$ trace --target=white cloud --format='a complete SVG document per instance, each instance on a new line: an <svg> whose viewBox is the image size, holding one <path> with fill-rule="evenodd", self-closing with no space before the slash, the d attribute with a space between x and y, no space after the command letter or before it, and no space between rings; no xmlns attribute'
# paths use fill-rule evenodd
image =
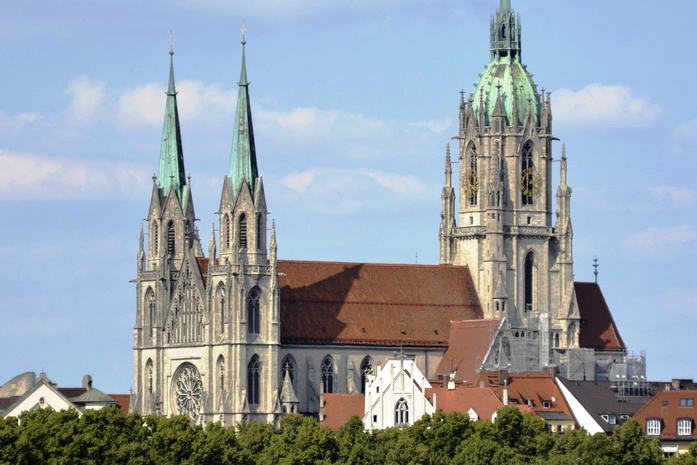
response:
<svg viewBox="0 0 697 465"><path fill-rule="evenodd" d="M0 110L0 130L5 133L17 134L25 128L44 118L41 114L27 112L12 116L8 115Z"/></svg>
<svg viewBox="0 0 697 465"><path fill-rule="evenodd" d="M63 158L0 150L0 166L4 166L0 173L0 198L11 199L55 199L80 198L109 195L116 193L140 197L147 194L151 185L150 170L143 167L125 164L95 163L77 159Z"/></svg>
<svg viewBox="0 0 697 465"><path fill-rule="evenodd" d="M553 111L555 120L563 125L571 124L592 125L633 126L643 126L654 122L661 113L661 107L647 98L635 95L631 88L619 85L604 85L596 83L589 85L578 91L563 88L553 93Z"/></svg>
<svg viewBox="0 0 697 465"><path fill-rule="evenodd" d="M673 139L675 143L674 151L678 154L688 154L697 155L697 151L695 144L697 141L697 117L679 126L673 133Z"/></svg>
<svg viewBox="0 0 697 465"><path fill-rule="evenodd" d="M664 258L675 253L683 246L687 243L697 239L697 230L691 225L683 224L670 227L653 227L645 229L621 241L621 246L637 258Z"/></svg>
<svg viewBox="0 0 697 465"><path fill-rule="evenodd" d="M227 90L220 84L215 83L207 85L199 81L192 81L184 80L177 84L177 102L180 119L184 121L205 118L209 121L225 114L233 113L235 108L237 90ZM166 87L159 83L155 82L124 91L119 98L118 118L121 123L127 126L150 125L159 125L163 123L166 99Z"/></svg>
<svg viewBox="0 0 697 465"><path fill-rule="evenodd" d="M80 122L88 122L100 107L104 99L106 86L106 82L92 79L88 76L81 76L69 82L64 92L71 96L70 109L71 114L74 119Z"/></svg>
<svg viewBox="0 0 697 465"><path fill-rule="evenodd" d="M661 203L660 207L666 207L674 209L680 209L689 207L697 203L697 191L690 189L674 187L675 186L655 186L653 187L648 187L647 189L653 198Z"/></svg>
<svg viewBox="0 0 697 465"><path fill-rule="evenodd" d="M297 108L290 111L272 111L256 107L255 112L256 129L267 138L285 146L294 146L300 148L316 147L321 149L322 154L331 153L334 157L343 156L363 159L396 156L424 156L425 147L430 146L453 124L449 117L439 122L404 122L392 120L385 121L360 114L349 113L341 110L326 110L310 107Z"/></svg>
<svg viewBox="0 0 697 465"><path fill-rule="evenodd" d="M279 197L287 203L300 206L314 212L327 214L348 215L363 211L375 211L389 209L393 211L402 210L417 203L422 203L438 190L436 186L432 189L419 179L413 176L368 169L346 169L315 167L305 171L292 173L281 180L280 184L286 188Z"/></svg>

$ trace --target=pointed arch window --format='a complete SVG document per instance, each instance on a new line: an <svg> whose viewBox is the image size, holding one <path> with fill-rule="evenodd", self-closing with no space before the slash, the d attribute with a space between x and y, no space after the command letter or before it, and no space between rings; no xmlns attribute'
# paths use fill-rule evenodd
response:
<svg viewBox="0 0 697 465"><path fill-rule="evenodd" d="M576 326L574 322L573 322L568 325L567 342L569 347L574 346L576 343Z"/></svg>
<svg viewBox="0 0 697 465"><path fill-rule="evenodd" d="M171 257L175 255L175 229L173 221L169 221L168 226L168 232L167 236L168 240L168 253Z"/></svg>
<svg viewBox="0 0 697 465"><path fill-rule="evenodd" d="M321 371L321 378L323 390L324 393L333 393L335 388L334 364L333 359L329 354L322 360Z"/></svg>
<svg viewBox="0 0 697 465"><path fill-rule="evenodd" d="M221 406L225 396L225 361L224 356L220 355L217 362L218 384L219 406Z"/></svg>
<svg viewBox="0 0 697 465"><path fill-rule="evenodd" d="M147 289L145 303L146 301L148 316L149 335L153 337L154 331L154 327L156 323L156 303L154 293L151 287Z"/></svg>
<svg viewBox="0 0 697 465"><path fill-rule="evenodd" d="M260 308L260 296L261 294L258 288L254 288L248 295L247 304L247 323L248 333L253 334L259 334L260 332L261 315Z"/></svg>
<svg viewBox="0 0 697 465"><path fill-rule="evenodd" d="M226 303L225 286L221 282L217 289L216 296L216 305L218 308L217 312L219 320L219 330L221 334L224 333L225 328L226 316L225 309Z"/></svg>
<svg viewBox="0 0 697 465"><path fill-rule="evenodd" d="M157 255L159 251L159 240L158 227L157 222L153 222L152 228L152 232L151 236L153 251L153 255Z"/></svg>
<svg viewBox="0 0 697 465"><path fill-rule="evenodd" d="M409 424L409 409L407 401L403 398L400 398L395 406L395 426L405 426Z"/></svg>
<svg viewBox="0 0 697 465"><path fill-rule="evenodd" d="M535 189L534 182L534 177L531 173L530 175L521 177L521 185L522 205L533 205L533 193ZM531 143L527 142L524 146L521 159L521 174L528 170L532 171L534 169L533 156L533 148Z"/></svg>
<svg viewBox="0 0 697 465"><path fill-rule="evenodd" d="M261 243L262 245L262 231L263 233L262 217L260 213L257 217L256 228L256 247L258 250L262 248Z"/></svg>
<svg viewBox="0 0 697 465"><path fill-rule="evenodd" d="M224 243L224 247L228 249L230 248L231 240L231 230L230 217L227 213L225 216L224 214L224 221L223 230L224 238L220 241Z"/></svg>
<svg viewBox="0 0 697 465"><path fill-rule="evenodd" d="M148 394L152 394L153 392L153 364L151 359L148 359L147 363L146 364L146 368L145 373L147 381L147 390Z"/></svg>
<svg viewBox="0 0 697 465"><path fill-rule="evenodd" d="M290 378L291 383L295 386L295 375L296 365L294 360L292 356L289 354L283 358L281 365L281 383L285 378L286 372Z"/></svg>
<svg viewBox="0 0 697 465"><path fill-rule="evenodd" d="M240 232L239 247L245 249L247 248L247 221L246 216L243 212L239 219L240 228Z"/></svg>
<svg viewBox="0 0 697 465"><path fill-rule="evenodd" d="M465 178L465 194L468 201L469 205L477 205L478 201L479 180L478 171L478 157L475 145L470 145L467 152Z"/></svg>
<svg viewBox="0 0 697 465"><path fill-rule="evenodd" d="M527 254L525 258L524 271L524 307L526 312L532 311L533 307L534 283L533 279L534 277L534 254L532 251Z"/></svg>
<svg viewBox="0 0 697 465"><path fill-rule="evenodd" d="M361 393L365 395L366 384L366 380L368 376L374 375L374 361L370 356L366 356L361 363L360 369L361 371Z"/></svg>
<svg viewBox="0 0 697 465"><path fill-rule="evenodd" d="M247 376L247 393L248 403L251 405L258 405L260 402L260 381L261 365L258 356L255 354L250 361L248 365Z"/></svg>

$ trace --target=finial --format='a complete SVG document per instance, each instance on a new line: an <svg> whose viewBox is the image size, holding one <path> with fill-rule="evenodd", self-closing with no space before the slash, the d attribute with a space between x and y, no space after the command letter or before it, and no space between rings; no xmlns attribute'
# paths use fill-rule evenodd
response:
<svg viewBox="0 0 697 465"><path fill-rule="evenodd" d="M189 173L187 177L188 184L190 185L191 183L191 179L192 177L190 173Z"/></svg>
<svg viewBox="0 0 697 465"><path fill-rule="evenodd" d="M567 158L566 154L565 143L563 143L562 146L562 159L566 160L565 159Z"/></svg>
<svg viewBox="0 0 697 465"><path fill-rule="evenodd" d="M152 179L153 180L153 184L155 184L157 180L157 176L154 172L153 174Z"/></svg>
<svg viewBox="0 0 697 465"><path fill-rule="evenodd" d="M241 29L242 35L242 43L243 45L246 44L245 33L246 35L247 30L244 18L243 20L243 24Z"/></svg>
<svg viewBox="0 0 697 465"><path fill-rule="evenodd" d="M170 35L169 39L170 47L170 55L172 55L174 54L173 49L173 42L174 42L172 29L170 29Z"/></svg>
<svg viewBox="0 0 697 465"><path fill-rule="evenodd" d="M593 267L595 268L594 272L595 278L595 282L597 285L598 281L598 273L599 275L598 268L599 266L597 257L598 256L594 257L594 262Z"/></svg>

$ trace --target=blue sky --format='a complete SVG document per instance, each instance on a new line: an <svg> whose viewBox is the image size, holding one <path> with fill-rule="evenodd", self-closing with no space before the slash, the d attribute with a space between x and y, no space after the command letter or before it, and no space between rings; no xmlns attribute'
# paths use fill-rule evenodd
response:
<svg viewBox="0 0 697 465"><path fill-rule="evenodd" d="M440 203L445 147L455 133L460 88L470 92L489 59L488 26L498 0L256 0L179 0L139 2L132 0L28 0L0 5L0 192L0 319L1 383L23 371L44 371L61 386L79 385L83 373L91 373L98 388L110 392L127 392L132 384L132 328L135 316L134 279L140 222L147 214L152 174L157 168L168 71L169 32L174 31L175 66L184 150L205 250L228 164L241 51L239 30L244 17L248 28L247 60L260 171L263 175L271 217L276 220L280 258L293 259L414 263L437 263ZM697 317L697 184L697 105L691 33L697 6L692 0L622 1L512 0L523 21L523 58L538 85L552 92L555 135L568 145L576 281L593 280L592 257L599 256L601 286L630 351L647 350L649 378L695 377Z"/></svg>

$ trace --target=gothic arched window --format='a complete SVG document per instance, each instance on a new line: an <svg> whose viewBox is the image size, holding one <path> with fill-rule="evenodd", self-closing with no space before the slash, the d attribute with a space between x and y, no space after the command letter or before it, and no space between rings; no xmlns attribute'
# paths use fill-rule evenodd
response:
<svg viewBox="0 0 697 465"><path fill-rule="evenodd" d="M224 356L220 355L217 362L218 385L219 405L222 405L222 401L224 400L225 388L225 361Z"/></svg>
<svg viewBox="0 0 697 465"><path fill-rule="evenodd" d="M475 145L471 145L468 150L466 163L467 168L465 172L465 186L466 196L468 199L470 205L477 205L478 201L479 180L478 171L478 158Z"/></svg>
<svg viewBox="0 0 697 465"><path fill-rule="evenodd" d="M292 356L289 354L283 358L281 365L281 381L283 381L285 378L287 372L290 380L293 385L295 384L295 362Z"/></svg>
<svg viewBox="0 0 697 465"><path fill-rule="evenodd" d="M154 293L151 287L147 289L146 294L145 302L147 306L148 318L147 324L149 327L149 335L153 336L154 331L153 328L156 323L156 303Z"/></svg>
<svg viewBox="0 0 697 465"><path fill-rule="evenodd" d="M254 288L249 293L247 301L247 323L248 333L253 334L260 334L260 322L261 318L260 305L260 292L258 288Z"/></svg>
<svg viewBox="0 0 697 465"><path fill-rule="evenodd" d="M262 248L261 243L262 245L262 217L260 213L257 217L256 232L256 246L257 250Z"/></svg>
<svg viewBox="0 0 697 465"><path fill-rule="evenodd" d="M175 229L174 224L171 220L168 224L168 253L171 257L175 255Z"/></svg>
<svg viewBox="0 0 697 465"><path fill-rule="evenodd" d="M225 288L222 282L217 289L216 295L216 299L215 303L218 308L217 315L219 319L219 327L220 333L224 333L225 325L225 309L226 303Z"/></svg>
<svg viewBox="0 0 697 465"><path fill-rule="evenodd" d="M566 344L570 347L576 344L576 326L574 322L571 322L568 327L567 340L568 344Z"/></svg>
<svg viewBox="0 0 697 465"><path fill-rule="evenodd" d="M151 359L148 359L147 363L146 364L145 374L147 382L147 392L152 395L153 389L153 364Z"/></svg>
<svg viewBox="0 0 697 465"><path fill-rule="evenodd" d="M334 365L332 357L328 355L322 360L321 371L321 378L323 390L324 393L333 393L335 388L334 369Z"/></svg>
<svg viewBox="0 0 697 465"><path fill-rule="evenodd" d="M261 366L258 355L254 355L248 365L247 382L247 393L248 403L251 405L258 405L260 402L260 378Z"/></svg>
<svg viewBox="0 0 697 465"><path fill-rule="evenodd" d="M555 334L554 339L554 347L557 348L558 348L560 344L559 341L559 334Z"/></svg>
<svg viewBox="0 0 697 465"><path fill-rule="evenodd" d="M240 248L247 248L247 222L246 215L242 214L239 219L240 230L239 245Z"/></svg>
<svg viewBox="0 0 697 465"><path fill-rule="evenodd" d="M533 268L534 270L534 254L532 251L527 254L525 258L524 269L524 297L525 311L532 311L533 307L533 303L534 283L533 281L534 277Z"/></svg>
<svg viewBox="0 0 697 465"><path fill-rule="evenodd" d="M407 401L403 398L400 398L395 406L395 426L403 426L409 424L409 409Z"/></svg>
<svg viewBox="0 0 697 465"><path fill-rule="evenodd" d="M230 249L231 237L231 233L230 216L226 214L224 217L223 232L224 238L221 239L221 247L223 247L223 243L226 249Z"/></svg>
<svg viewBox="0 0 697 465"><path fill-rule="evenodd" d="M153 250L153 255L157 255L159 250L158 248L159 240L158 227L157 222L153 222L151 234L151 238Z"/></svg>
<svg viewBox="0 0 697 465"><path fill-rule="evenodd" d="M366 384L366 380L367 376L374 375L374 364L373 360L370 356L366 356L361 363L360 369L361 373L361 393L365 395Z"/></svg>
<svg viewBox="0 0 697 465"><path fill-rule="evenodd" d="M533 148L531 143L527 142L524 146L521 159L521 181L522 205L533 205L533 193L536 188L533 184L535 180L532 172L534 168L533 157ZM529 170L527 176L525 170Z"/></svg>

